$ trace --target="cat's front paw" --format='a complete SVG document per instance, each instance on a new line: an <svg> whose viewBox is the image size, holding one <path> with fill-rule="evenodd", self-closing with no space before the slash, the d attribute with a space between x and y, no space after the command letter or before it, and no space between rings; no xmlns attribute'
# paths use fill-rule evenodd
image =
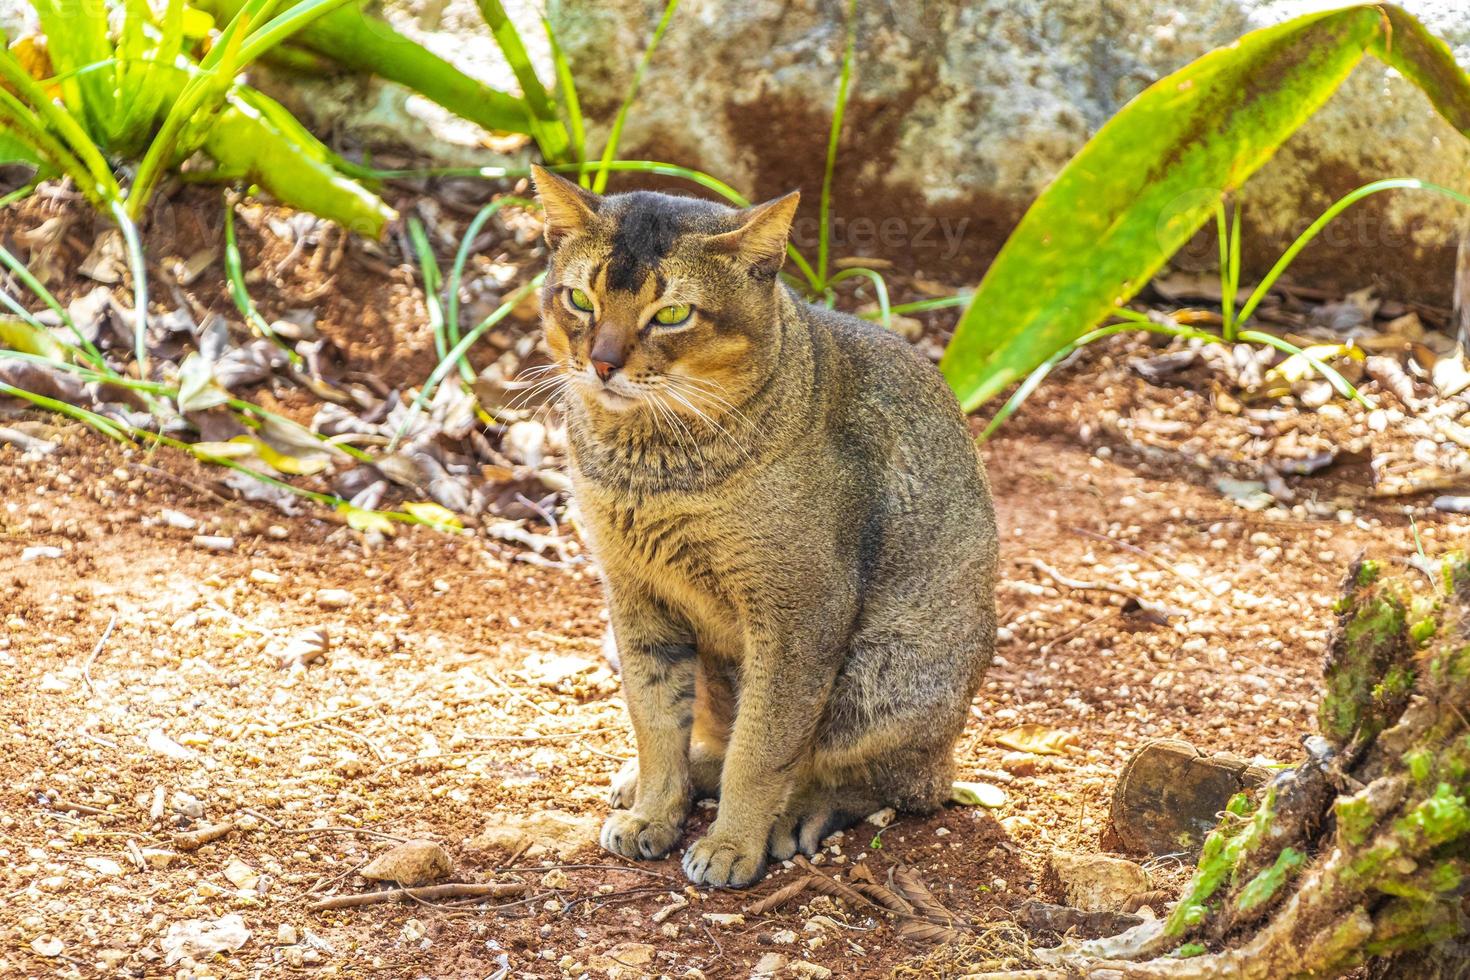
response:
<svg viewBox="0 0 1470 980"><path fill-rule="evenodd" d="M619 811L611 814L604 823L601 833L601 845L608 851L633 860L654 859L664 857L677 841L681 830L677 823L665 820L653 820L628 811Z"/></svg>
<svg viewBox="0 0 1470 980"><path fill-rule="evenodd" d="M733 837L713 832L694 843L685 853L682 864L687 877L696 885L743 888L752 884L763 876L765 869L766 841L765 836Z"/></svg>
<svg viewBox="0 0 1470 980"><path fill-rule="evenodd" d="M639 768L636 760L627 760L612 780L608 796L608 803L615 809L631 809L636 803Z"/></svg>

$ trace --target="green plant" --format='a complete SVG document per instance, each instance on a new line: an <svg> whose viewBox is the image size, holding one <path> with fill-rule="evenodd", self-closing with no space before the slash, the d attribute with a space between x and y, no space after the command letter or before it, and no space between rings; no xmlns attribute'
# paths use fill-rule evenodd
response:
<svg viewBox="0 0 1470 980"><path fill-rule="evenodd" d="M132 246L137 223L163 175L200 149L216 159L218 176L256 180L285 201L375 235L394 212L335 167L336 157L272 100L236 81L238 73L296 32L352 0L298 0L276 13L281 0L249 0L212 36L207 38L209 18L175 0L156 13L145 0L123 0L116 30L112 29L109 4L38 0L36 8L50 62L35 53L24 63L16 50L0 47L0 120L8 131L3 156L36 164L40 177L58 174L70 177L95 208L116 218ZM137 162L131 182L119 181L113 162Z"/></svg>
<svg viewBox="0 0 1470 980"><path fill-rule="evenodd" d="M940 364L967 411L975 409L1094 331L1098 323L1115 314L1215 212L1222 232L1227 223L1218 206L1223 194L1239 187L1328 97L1366 53L1372 53L1418 84L1445 119L1470 136L1470 81L1446 47L1411 16L1393 5L1359 5L1302 17L1245 35L1236 43L1210 53L1149 87L1120 111L1074 157L1026 213L979 285ZM1350 194L1327 212L1286 254L1238 313L1227 311L1223 331L1230 338L1296 350L1282 340L1260 332L1240 330L1278 275L1324 223L1358 197ZM1227 298L1239 279L1238 232L1228 246L1221 240ZM1433 189L1461 198L1443 189L1404 180L1391 186ZM1361 196L1387 186L1370 185L1353 193Z"/></svg>
<svg viewBox="0 0 1470 980"><path fill-rule="evenodd" d="M1111 310L1111 318L1123 321L1093 329L1067 342L1030 372L989 422L981 437L988 437L1017 410L1056 366L1086 344L1117 334L1142 330L1205 343L1233 343L1238 341L1265 345L1299 358L1330 383L1339 394L1365 405L1370 404L1342 375L1323 360L1281 338L1262 330L1240 330L1296 257L1334 219L1353 204L1368 196L1388 190L1412 189L1432 192L1470 206L1470 196L1412 178L1392 178L1363 185L1336 201L1302 232L1258 284L1237 312L1235 302L1239 286L1240 245L1239 210L1227 228L1223 204L1218 210L1221 256L1221 332L1216 334L1183 326L1168 317L1156 319L1122 307Z"/></svg>

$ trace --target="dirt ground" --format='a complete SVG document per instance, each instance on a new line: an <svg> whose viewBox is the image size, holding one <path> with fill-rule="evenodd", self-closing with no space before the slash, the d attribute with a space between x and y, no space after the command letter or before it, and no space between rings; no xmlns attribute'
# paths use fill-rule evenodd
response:
<svg viewBox="0 0 1470 980"><path fill-rule="evenodd" d="M58 443L51 455L0 446L0 777L0 976L745 977L774 954L796 976L880 977L906 965L930 976L955 972L931 945L901 940L886 916L810 894L766 915L744 910L791 879L782 866L749 892L696 892L673 859L633 865L598 850L609 780L634 752L616 677L599 652L606 617L595 570L571 536L555 560L479 529L458 536L409 526L379 545L312 507L298 517L234 499L214 471L175 453L122 448L56 417L6 410L0 423ZM1466 543L1470 519L1434 512L1408 468L1384 461L1435 462L1413 413L1229 403L1211 383L1149 383L1131 367L1158 353L1145 342L1123 340L1093 349L1043 388L985 449L1003 530L999 652L957 751L961 778L1002 786L1006 802L850 829L821 855L823 872L912 867L948 907L980 924L1007 920L1026 899L1061 900L1050 855L1104 849L1110 796L1121 764L1147 739L1167 735L1264 763L1290 763L1310 730L1338 584L1351 558L1363 550L1396 561ZM352 369L422 377L433 352L407 282L323 306ZM517 895L312 909L314 903L371 889L356 871L395 842L410 838L443 844L456 881L520 883ZM249 939L224 954L166 961L171 931L236 914ZM1064 754L1019 758L995 736L1028 722L1074 735ZM1157 888L1176 889L1189 869L1171 857L1147 862ZM381 311L366 339L346 336L364 306ZM224 825L229 831L196 848L188 835ZM709 823L711 807L698 808L683 843ZM202 306L227 303L217 282L200 292ZM1266 472L1269 495L1238 486Z"/></svg>

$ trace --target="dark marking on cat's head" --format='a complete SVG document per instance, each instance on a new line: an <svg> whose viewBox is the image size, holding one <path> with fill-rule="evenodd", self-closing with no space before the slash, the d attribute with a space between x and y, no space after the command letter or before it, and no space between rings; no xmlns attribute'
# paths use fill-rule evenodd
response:
<svg viewBox="0 0 1470 980"><path fill-rule="evenodd" d="M785 289L777 280L797 200L794 194L754 208L737 209L709 200L642 191L600 197L540 168L534 168L536 184L546 215L546 233L552 256L543 291L542 311L548 345L574 390L588 405L619 414L640 409L706 420L726 412L771 373L781 327L778 311Z"/></svg>

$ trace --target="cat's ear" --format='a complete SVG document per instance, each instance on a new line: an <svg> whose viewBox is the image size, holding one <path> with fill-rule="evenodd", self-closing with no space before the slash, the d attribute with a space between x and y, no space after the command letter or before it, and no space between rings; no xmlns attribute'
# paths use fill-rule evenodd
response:
<svg viewBox="0 0 1470 980"><path fill-rule="evenodd" d="M728 252L758 268L773 275L779 270L784 260L792 226L801 194L795 190L783 196L743 211L744 222L738 229L711 237L710 242L714 248Z"/></svg>
<svg viewBox="0 0 1470 980"><path fill-rule="evenodd" d="M585 232L595 219L602 199L598 196L540 166L532 164L531 169L535 188L544 213L544 233L548 245L555 248L566 239Z"/></svg>

